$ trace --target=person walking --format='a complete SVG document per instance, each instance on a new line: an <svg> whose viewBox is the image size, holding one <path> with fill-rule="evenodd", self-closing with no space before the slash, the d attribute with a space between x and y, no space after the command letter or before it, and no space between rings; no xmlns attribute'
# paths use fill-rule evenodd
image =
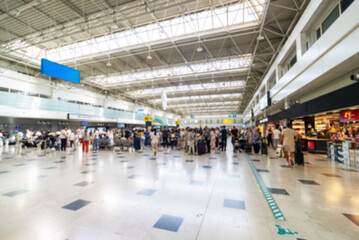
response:
<svg viewBox="0 0 359 240"><path fill-rule="evenodd" d="M60 138L61 144L61 151L66 151L67 137L68 139L67 133L67 129L65 128L61 130L59 138Z"/></svg>
<svg viewBox="0 0 359 240"><path fill-rule="evenodd" d="M286 159L288 164L288 166L294 166L294 161L295 143L296 139L297 141L297 136L296 131L291 128L292 126L290 122L289 123L288 121L287 126L282 132L281 139L282 144L283 142L283 147L285 154Z"/></svg>
<svg viewBox="0 0 359 240"><path fill-rule="evenodd" d="M280 142L281 134L281 130L280 132L279 127L280 126L276 125L274 130L273 133L273 147L275 151L277 149Z"/></svg>
<svg viewBox="0 0 359 240"><path fill-rule="evenodd" d="M161 135L157 134L156 129L152 129L152 131L150 135L150 138L153 152L155 157L156 157L160 136Z"/></svg>
<svg viewBox="0 0 359 240"><path fill-rule="evenodd" d="M97 128L95 128L93 136L93 151L98 151L99 149L99 132Z"/></svg>

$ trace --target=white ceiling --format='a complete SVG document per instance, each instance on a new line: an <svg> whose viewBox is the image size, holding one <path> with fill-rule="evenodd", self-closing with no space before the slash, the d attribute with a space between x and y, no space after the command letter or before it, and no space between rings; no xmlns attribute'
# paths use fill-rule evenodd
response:
<svg viewBox="0 0 359 240"><path fill-rule="evenodd" d="M0 58L10 63L14 63L18 71L24 72L24 65L27 74L38 75L39 67L38 63L42 57L76 68L80 70L82 83L103 93L157 108L161 107L161 93L166 90L168 101L167 111L184 116L191 114L202 115L229 113L242 113L270 65L308 3L308 0L179 0L168 1L164 0L128 1L122 0L5 0L0 6Z"/></svg>

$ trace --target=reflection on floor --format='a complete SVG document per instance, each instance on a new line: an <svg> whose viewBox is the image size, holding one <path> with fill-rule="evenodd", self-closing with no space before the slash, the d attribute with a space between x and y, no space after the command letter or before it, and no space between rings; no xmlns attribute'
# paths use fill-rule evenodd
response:
<svg viewBox="0 0 359 240"><path fill-rule="evenodd" d="M83 156L81 152L69 150L65 152L41 152L35 149L23 149L20 155L11 148L6 151L0 148L0 210L1 216L0 239L70 240L85 239L147 239L187 239L217 240L244 239L331 239L335 240L358 239L359 233L359 172L326 159L324 155L305 154L306 165L287 169L284 159L275 158L271 149L268 156L249 155L249 162L243 153L219 152L198 156L190 155L178 150L162 149L155 159L149 148L140 153L117 153L110 151L101 151ZM256 170L268 190L268 199L274 199L286 219L285 221L276 220L254 175ZM249 163L254 165L253 172Z"/></svg>

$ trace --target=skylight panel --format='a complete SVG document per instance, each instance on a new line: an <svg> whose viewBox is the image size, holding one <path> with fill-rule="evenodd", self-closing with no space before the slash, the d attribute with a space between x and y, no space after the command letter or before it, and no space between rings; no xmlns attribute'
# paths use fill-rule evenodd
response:
<svg viewBox="0 0 359 240"><path fill-rule="evenodd" d="M47 51L48 58L55 61L59 61L84 56L89 52L93 54L104 51L108 51L119 48L126 48L133 47L137 45L147 44L151 44L159 40L178 37L186 35L199 34L204 31L227 28L231 26L231 25L252 22L259 25L259 20L256 16L259 8L261 10L260 15L263 11L263 7L259 6L255 6L257 10L252 7L250 3L245 2L220 8L216 8L202 12L189 14L184 16L162 21L158 23L154 23L122 31L111 35L111 37L107 36L103 36L71 44L70 45L73 49L77 49L81 46L84 48L93 48L89 51L84 49L80 51L75 50L72 54L67 54L68 49L65 46L53 49ZM65 54L59 54L59 52L65 52ZM117 42L114 44L109 42ZM101 47L95 46L97 45L101 45Z"/></svg>
<svg viewBox="0 0 359 240"><path fill-rule="evenodd" d="M242 94L240 93L234 93L230 94L226 94L208 95L193 96L177 97L173 98L169 97L167 98L167 102L185 101L190 100L202 100L217 99L234 98L238 98L242 96ZM159 99L155 99L150 101L150 102L157 103L161 102L163 100Z"/></svg>
<svg viewBox="0 0 359 240"><path fill-rule="evenodd" d="M181 66L177 66L168 68L158 69L150 71L146 71L130 73L126 74L109 76L101 75L94 77L88 77L89 81L96 83L111 85L118 83L122 83L131 82L139 80L145 80L163 78L171 76L177 76L207 72L217 71L221 70L240 69L245 69L249 66L251 55L247 54L242 57L238 58L234 58L219 60L203 63L199 63Z"/></svg>
<svg viewBox="0 0 359 240"><path fill-rule="evenodd" d="M150 89L138 90L129 92L130 94L141 95L139 94L152 95L157 95L162 93L162 91L166 91L167 93L178 92L196 90L203 90L220 89L224 89L228 88L233 89L239 89L244 87L244 81L233 81L229 82L224 82L208 83L198 84L188 85L184 85L172 87L158 88Z"/></svg>

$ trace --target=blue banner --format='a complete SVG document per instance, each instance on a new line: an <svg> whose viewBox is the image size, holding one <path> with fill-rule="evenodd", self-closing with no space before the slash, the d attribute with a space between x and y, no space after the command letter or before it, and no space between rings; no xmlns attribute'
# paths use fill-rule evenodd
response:
<svg viewBox="0 0 359 240"><path fill-rule="evenodd" d="M50 61L46 59L42 58L41 61L41 74L42 74L57 78L71 82L78 84L80 84L80 71L60 64L55 62Z"/></svg>

